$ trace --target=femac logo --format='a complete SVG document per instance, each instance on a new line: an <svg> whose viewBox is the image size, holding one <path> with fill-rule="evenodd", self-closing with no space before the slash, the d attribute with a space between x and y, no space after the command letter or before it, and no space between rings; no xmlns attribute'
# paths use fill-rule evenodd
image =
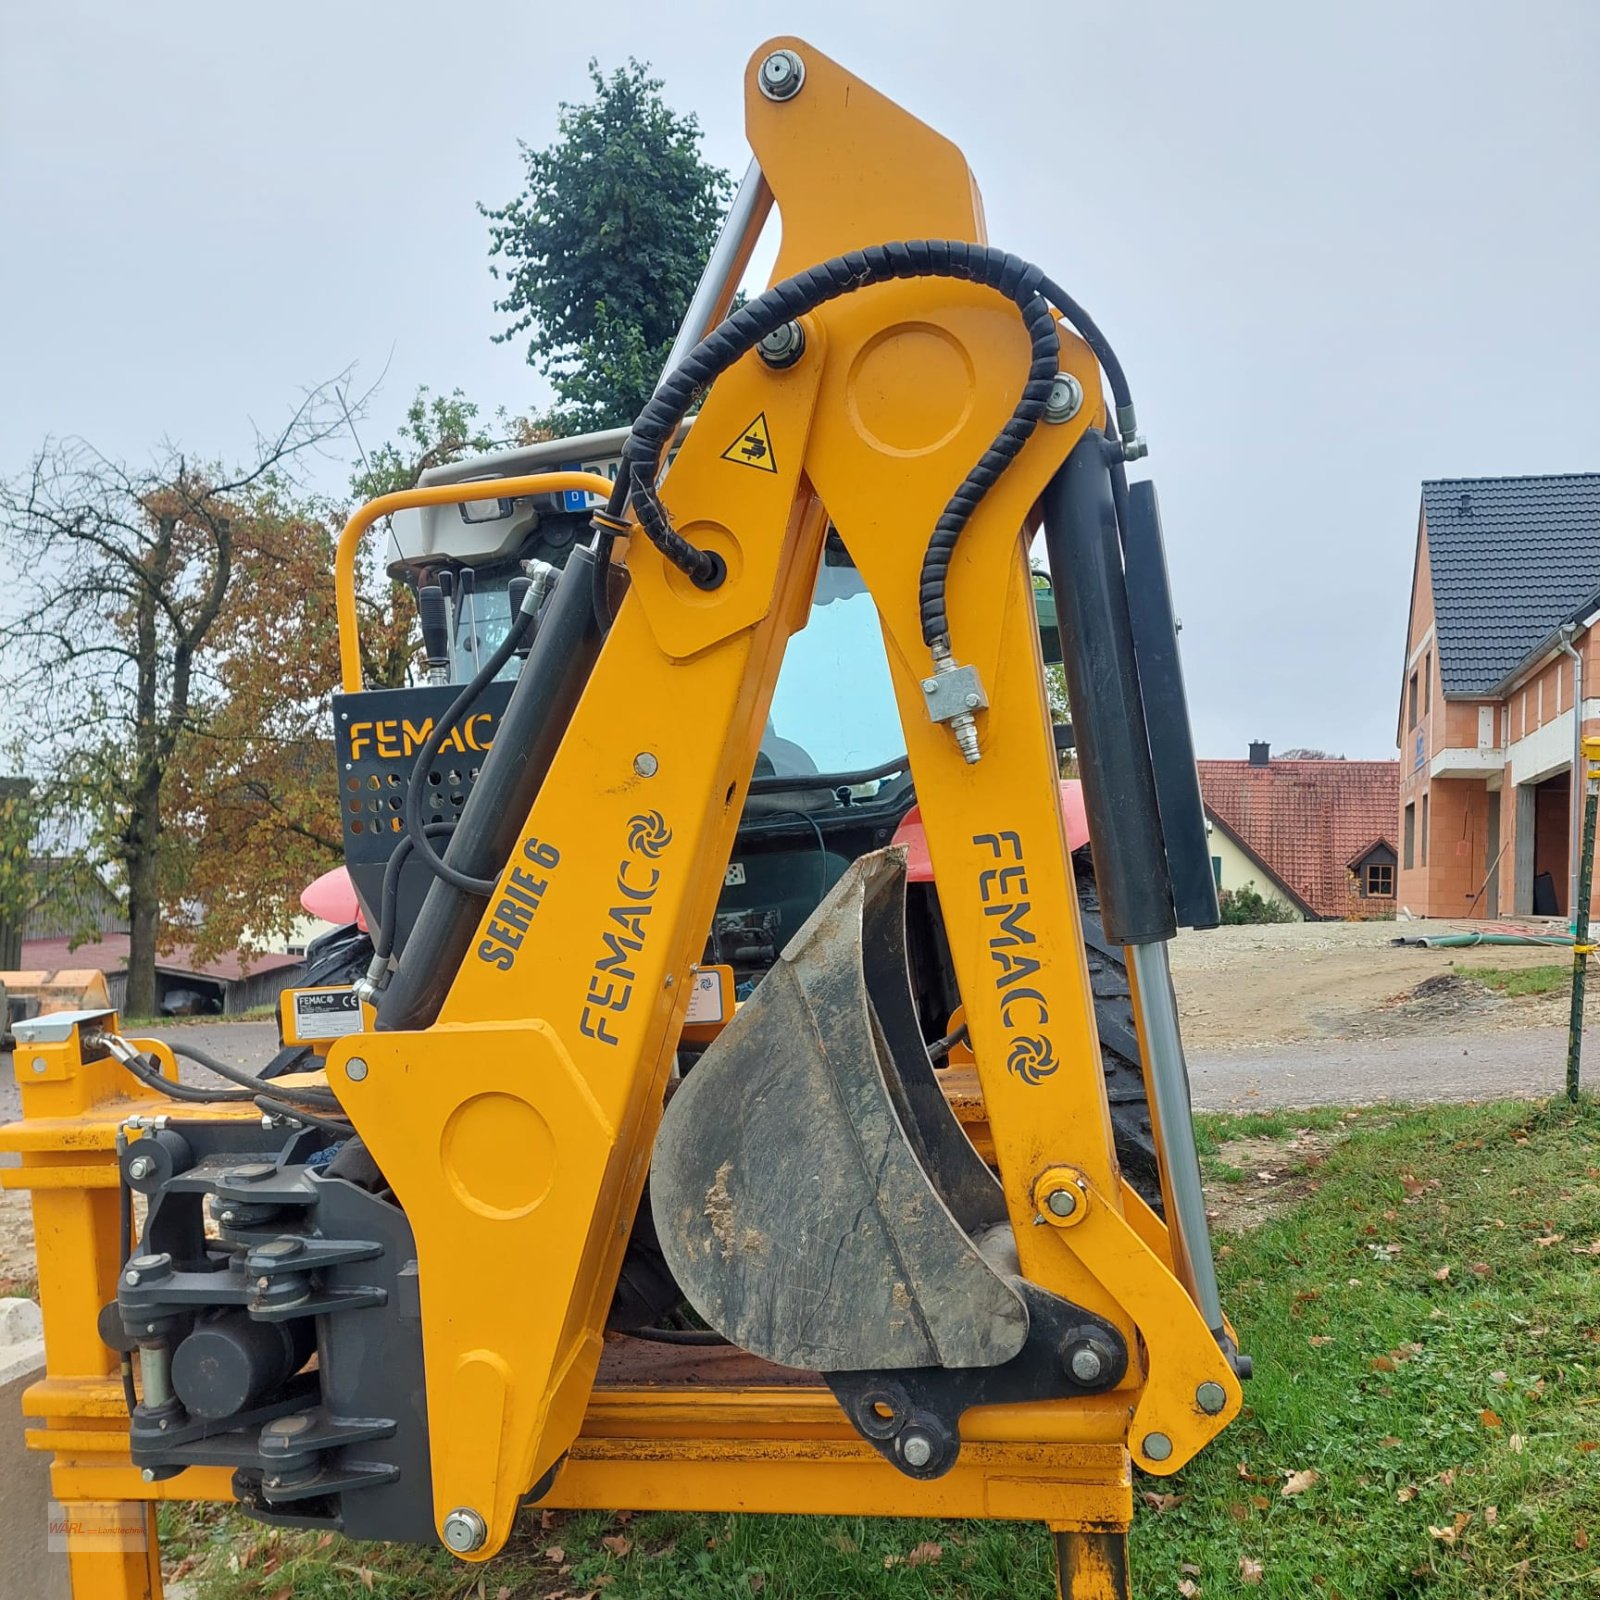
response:
<svg viewBox="0 0 1600 1600"><path fill-rule="evenodd" d="M1052 1043L1047 1036L1019 1036L1012 1039L1007 1061L1008 1070L1022 1079L1024 1083L1033 1087L1057 1070Z"/></svg>
<svg viewBox="0 0 1600 1600"><path fill-rule="evenodd" d="M634 854L649 859L657 859L672 841L673 835L660 811L652 811L636 815L628 820L626 836L628 850Z"/></svg>

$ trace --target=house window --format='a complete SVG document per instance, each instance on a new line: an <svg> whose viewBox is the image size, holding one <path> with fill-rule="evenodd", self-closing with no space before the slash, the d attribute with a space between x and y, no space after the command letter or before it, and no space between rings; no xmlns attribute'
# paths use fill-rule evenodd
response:
<svg viewBox="0 0 1600 1600"><path fill-rule="evenodd" d="M1386 862L1375 862L1367 865L1364 870L1364 894L1369 897L1392 897L1395 892L1393 864Z"/></svg>
<svg viewBox="0 0 1600 1600"><path fill-rule="evenodd" d="M1408 687L1408 731L1415 728L1418 722L1419 708L1418 696L1419 692L1417 672L1410 675Z"/></svg>
<svg viewBox="0 0 1600 1600"><path fill-rule="evenodd" d="M1425 654L1423 669L1423 685L1424 713L1431 711L1431 651Z"/></svg>
<svg viewBox="0 0 1600 1600"><path fill-rule="evenodd" d="M1219 892L1222 887L1222 858L1218 856L1211 856L1211 863L1214 885Z"/></svg>
<svg viewBox="0 0 1600 1600"><path fill-rule="evenodd" d="M1405 805L1403 816L1403 865L1409 871L1414 865L1415 829L1415 803Z"/></svg>
<svg viewBox="0 0 1600 1600"><path fill-rule="evenodd" d="M1429 794L1424 794L1422 798L1420 852L1421 864L1425 867L1428 863L1429 817Z"/></svg>

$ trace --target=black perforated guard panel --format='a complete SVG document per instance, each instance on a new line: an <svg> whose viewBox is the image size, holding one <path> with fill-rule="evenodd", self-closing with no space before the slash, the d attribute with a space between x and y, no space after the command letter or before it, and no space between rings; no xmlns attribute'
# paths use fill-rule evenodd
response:
<svg viewBox="0 0 1600 1600"><path fill-rule="evenodd" d="M460 685L410 687L336 695L333 704L341 817L346 865L370 928L377 927L384 869L403 834L403 800L419 751L432 729L433 719L448 710ZM424 821L452 821L459 817L510 697L512 681L491 683L451 734L429 772L424 807ZM402 948L432 877L423 864L408 860L401 874L396 949Z"/></svg>

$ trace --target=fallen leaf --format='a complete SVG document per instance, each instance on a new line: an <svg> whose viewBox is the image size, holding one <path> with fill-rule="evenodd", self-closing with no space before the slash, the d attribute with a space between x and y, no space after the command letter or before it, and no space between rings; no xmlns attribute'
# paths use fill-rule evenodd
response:
<svg viewBox="0 0 1600 1600"><path fill-rule="evenodd" d="M1428 1529L1429 1536L1437 1540L1449 1544L1453 1544L1458 1536L1454 1527L1441 1527L1429 1524Z"/></svg>
<svg viewBox="0 0 1600 1600"><path fill-rule="evenodd" d="M1448 1264L1438 1269L1431 1275L1435 1281L1444 1282L1450 1277L1451 1269Z"/></svg>
<svg viewBox="0 0 1600 1600"><path fill-rule="evenodd" d="M1371 1359L1370 1368L1375 1371L1390 1372L1396 1370L1396 1363L1394 1359L1388 1356L1379 1356Z"/></svg>
<svg viewBox="0 0 1600 1600"><path fill-rule="evenodd" d="M848 1554L858 1553L859 1547L849 1535L841 1533L836 1533L828 1537L826 1542L843 1553Z"/></svg>
<svg viewBox="0 0 1600 1600"><path fill-rule="evenodd" d="M1600 1449L1600 1441L1595 1441L1587 1440L1578 1442L1575 1447L1578 1452L1583 1453L1591 1453Z"/></svg>
<svg viewBox="0 0 1600 1600"><path fill-rule="evenodd" d="M316 1548L321 1549L327 1549L334 1543L334 1536L331 1532L322 1534L318 1539L316 1543Z"/></svg>
<svg viewBox="0 0 1600 1600"><path fill-rule="evenodd" d="M275 1591L269 1598L269 1600L292 1600L293 1592L293 1586L287 1586Z"/></svg>
<svg viewBox="0 0 1600 1600"><path fill-rule="evenodd" d="M1438 1475L1438 1481L1442 1486L1449 1487L1453 1485L1456 1477L1456 1469L1446 1469Z"/></svg>
<svg viewBox="0 0 1600 1600"><path fill-rule="evenodd" d="M1191 1600L1202 1592L1199 1587L1191 1578L1183 1578L1178 1585L1178 1593L1186 1600Z"/></svg>
<svg viewBox="0 0 1600 1600"><path fill-rule="evenodd" d="M1301 1494L1319 1481L1320 1475L1316 1468L1288 1473L1285 1482L1280 1490L1280 1495L1286 1498Z"/></svg>
<svg viewBox="0 0 1600 1600"><path fill-rule="evenodd" d="M1549 1233L1535 1238L1534 1243L1541 1249L1548 1248L1564 1240L1565 1235L1560 1233Z"/></svg>
<svg viewBox="0 0 1600 1600"><path fill-rule="evenodd" d="M565 1559L566 1553L563 1547L557 1546L550 1546L543 1553L545 1559L559 1566Z"/></svg>
<svg viewBox="0 0 1600 1600"><path fill-rule="evenodd" d="M1407 1503L1416 1497L1418 1490L1413 1486L1405 1486L1396 1491L1396 1498L1399 1503Z"/></svg>
<svg viewBox="0 0 1600 1600"><path fill-rule="evenodd" d="M1239 1562L1241 1583L1252 1586L1258 1585L1263 1581L1264 1569L1262 1562L1242 1556Z"/></svg>
<svg viewBox="0 0 1600 1600"><path fill-rule="evenodd" d="M925 1541L912 1549L905 1558L905 1564L909 1567L918 1567L939 1562L943 1555L943 1548L941 1544L931 1541Z"/></svg>
<svg viewBox="0 0 1600 1600"><path fill-rule="evenodd" d="M604 1536L599 1542L619 1559L626 1557L632 1547L632 1540L628 1536L620 1534Z"/></svg>
<svg viewBox="0 0 1600 1600"><path fill-rule="evenodd" d="M763 1591L766 1583L766 1573L759 1571L747 1574L747 1583L753 1593L759 1593Z"/></svg>
<svg viewBox="0 0 1600 1600"><path fill-rule="evenodd" d="M1381 1447L1396 1448L1401 1446L1402 1441L1399 1437L1390 1435L1383 1438L1379 1441Z"/></svg>
<svg viewBox="0 0 1600 1600"><path fill-rule="evenodd" d="M1574 1546L1581 1551L1588 1549L1590 1540L1586 1529L1580 1528L1574 1533Z"/></svg>
<svg viewBox="0 0 1600 1600"><path fill-rule="evenodd" d="M1499 1514L1497 1506L1492 1505L1485 1507L1484 1518L1486 1525L1492 1526L1497 1523Z"/></svg>
<svg viewBox="0 0 1600 1600"><path fill-rule="evenodd" d="M1503 1370L1497 1369L1490 1373L1490 1381L1499 1386L1503 1386L1509 1381L1507 1373Z"/></svg>
<svg viewBox="0 0 1600 1600"><path fill-rule="evenodd" d="M1585 1245L1574 1245L1571 1253L1583 1255L1600 1255L1600 1237Z"/></svg>
<svg viewBox="0 0 1600 1600"><path fill-rule="evenodd" d="M1251 1497L1251 1503L1255 1509L1264 1511L1270 1509L1271 1503L1270 1499L1266 1495L1256 1494Z"/></svg>
<svg viewBox="0 0 1600 1600"><path fill-rule="evenodd" d="M1489 1429L1497 1429L1503 1426L1502 1419L1495 1411L1486 1408L1480 1412L1479 1420L1482 1426Z"/></svg>
<svg viewBox="0 0 1600 1600"><path fill-rule="evenodd" d="M1311 1347L1315 1348L1319 1348L1333 1342L1333 1336L1325 1335L1315 1335L1309 1337L1308 1342Z"/></svg>
<svg viewBox="0 0 1600 1600"><path fill-rule="evenodd" d="M1180 1574L1198 1577L1201 1573L1202 1569L1198 1564L1186 1561L1180 1563Z"/></svg>
<svg viewBox="0 0 1600 1600"><path fill-rule="evenodd" d="M374 1588L374 1575L371 1569L365 1566L357 1568L357 1576L364 1590L370 1593Z"/></svg>
<svg viewBox="0 0 1600 1600"><path fill-rule="evenodd" d="M1474 1513L1468 1512L1461 1512L1454 1518L1453 1525L1458 1534L1463 1531L1472 1522Z"/></svg>
<svg viewBox="0 0 1600 1600"><path fill-rule="evenodd" d="M1475 1275L1481 1278L1489 1276L1493 1270L1488 1263L1480 1261L1471 1264L1469 1270Z"/></svg>
<svg viewBox="0 0 1600 1600"><path fill-rule="evenodd" d="M1163 1514L1181 1504L1186 1497L1178 1494L1161 1493L1150 1491L1142 1491L1142 1498L1151 1509L1158 1514Z"/></svg>
<svg viewBox="0 0 1600 1600"><path fill-rule="evenodd" d="M1226 1513L1231 1519L1241 1523L1249 1519L1250 1511L1249 1506L1242 1502L1230 1502L1225 1507Z"/></svg>

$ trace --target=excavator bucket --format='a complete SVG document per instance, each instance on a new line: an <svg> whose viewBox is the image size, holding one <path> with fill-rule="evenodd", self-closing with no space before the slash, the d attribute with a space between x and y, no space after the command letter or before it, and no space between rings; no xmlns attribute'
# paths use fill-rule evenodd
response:
<svg viewBox="0 0 1600 1600"><path fill-rule="evenodd" d="M1010 1239L1000 1187L968 1142L938 1089L907 986L903 916L905 849L893 847L857 859L797 934L761 985L689 1075L668 1106L652 1165L652 1198L661 1243L678 1281L702 1315L736 1344L779 1364L816 1370L994 1366L1019 1352L1029 1328L1024 1301L1003 1273Z"/></svg>
<svg viewBox="0 0 1600 1600"><path fill-rule="evenodd" d="M893 847L857 859L791 942L752 998L683 1082L665 1114L652 1166L653 1207L661 1242L678 1281L701 1314L734 1343L775 1363L816 1370L994 1366L1018 1354L1028 1333L1028 1312L1013 1279L1015 1255L1000 1188L961 1130L936 1083L907 986L903 913L906 851Z"/></svg>

